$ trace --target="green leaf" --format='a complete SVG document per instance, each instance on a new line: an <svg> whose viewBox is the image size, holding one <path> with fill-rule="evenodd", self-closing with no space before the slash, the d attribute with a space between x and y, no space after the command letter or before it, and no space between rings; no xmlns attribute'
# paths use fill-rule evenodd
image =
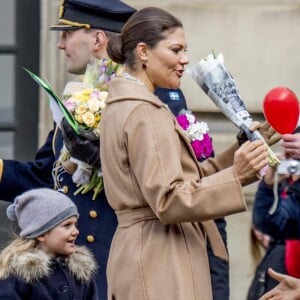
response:
<svg viewBox="0 0 300 300"><path fill-rule="evenodd" d="M46 92L50 97L54 99L61 110L67 121L76 133L79 134L79 125L72 115L68 110L63 103L63 102L57 95L52 88L50 84L46 81L42 79L37 75L27 69L23 67L24 70L41 86Z"/></svg>

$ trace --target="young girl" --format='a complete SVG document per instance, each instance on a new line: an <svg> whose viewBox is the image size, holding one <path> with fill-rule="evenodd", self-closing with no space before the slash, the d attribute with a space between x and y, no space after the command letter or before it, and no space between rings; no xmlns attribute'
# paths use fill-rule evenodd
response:
<svg viewBox="0 0 300 300"><path fill-rule="evenodd" d="M76 207L70 199L62 193L46 188L30 190L15 198L15 202L7 208L7 215L9 219L17 221L20 228L19 236L8 245L0 254L0 299L24 299L28 300L33 299L83 299L94 300L98 299L96 287L93 280L93 276L96 270L96 265L92 254L84 247L75 247L75 242L79 232L76 226L79 215Z"/></svg>

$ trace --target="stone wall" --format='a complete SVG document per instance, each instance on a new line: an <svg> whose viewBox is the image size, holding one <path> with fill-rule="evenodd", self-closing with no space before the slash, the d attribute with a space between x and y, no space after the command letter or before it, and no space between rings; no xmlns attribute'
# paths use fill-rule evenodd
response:
<svg viewBox="0 0 300 300"><path fill-rule="evenodd" d="M265 95L270 89L276 86L287 86L299 95L300 91L297 74L300 69L300 60L297 55L299 43L300 25L300 1L286 1L282 0L274 1L261 0L257 1L235 1L217 0L213 1L191 0L187 1L177 0L128 0L127 3L137 8L148 6L156 6L167 9L181 19L185 29L188 46L188 53L190 60L190 65L194 64L213 50L217 53L222 52L225 60L225 64L235 78L241 94L249 111L258 113L262 111L262 102ZM42 0L42 34L41 73L46 75L55 87L62 91L61 83L66 75L64 71L63 57L56 48L57 33L48 31L49 26L56 22L58 12L57 8L60 1L56 0L50 1ZM191 109L203 112L217 112L216 107L198 87L189 76L185 75L182 86Z"/></svg>

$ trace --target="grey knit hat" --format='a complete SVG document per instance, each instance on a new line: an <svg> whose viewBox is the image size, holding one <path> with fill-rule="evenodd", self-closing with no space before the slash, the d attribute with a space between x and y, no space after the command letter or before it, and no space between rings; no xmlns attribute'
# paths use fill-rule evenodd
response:
<svg viewBox="0 0 300 300"><path fill-rule="evenodd" d="M16 197L13 204L9 205L7 209L7 215L10 220L17 221L21 231L19 235L22 237L33 238L40 236L53 228L68 218L74 216L80 217L76 207L72 200L65 195L57 191L46 188L39 188L30 190Z"/></svg>

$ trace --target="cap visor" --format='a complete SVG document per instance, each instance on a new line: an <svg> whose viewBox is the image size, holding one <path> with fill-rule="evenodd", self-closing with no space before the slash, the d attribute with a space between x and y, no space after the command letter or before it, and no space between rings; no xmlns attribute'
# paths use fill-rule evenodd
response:
<svg viewBox="0 0 300 300"><path fill-rule="evenodd" d="M56 25L52 25L50 28L50 30L62 31L69 30L74 30L79 29L84 27L74 26L63 24L58 24Z"/></svg>

